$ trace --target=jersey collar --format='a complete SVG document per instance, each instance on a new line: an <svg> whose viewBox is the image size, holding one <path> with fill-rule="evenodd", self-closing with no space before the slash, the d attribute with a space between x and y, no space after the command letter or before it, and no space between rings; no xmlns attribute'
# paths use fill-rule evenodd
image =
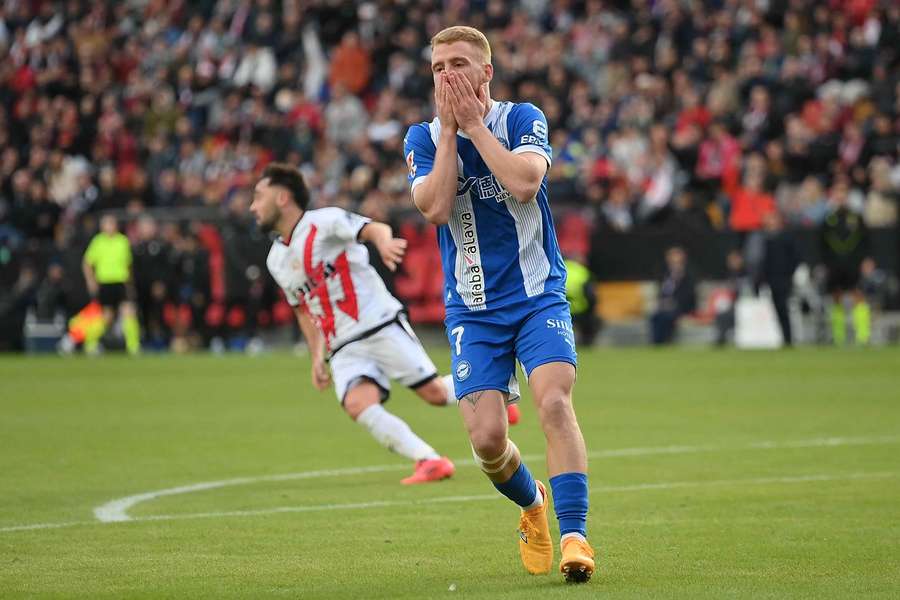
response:
<svg viewBox="0 0 900 600"><path fill-rule="evenodd" d="M286 246L289 246L292 239L294 235L297 231L304 219L308 211L303 211L303 212L294 227L293 227L289 236L286 240L279 236L276 240Z"/></svg>
<svg viewBox="0 0 900 600"><path fill-rule="evenodd" d="M488 111L483 120L484 124L490 129L494 124L499 113L500 103L495 100L491 100L491 106ZM458 130L456 134L465 139L470 139L469 136L460 130Z"/></svg>

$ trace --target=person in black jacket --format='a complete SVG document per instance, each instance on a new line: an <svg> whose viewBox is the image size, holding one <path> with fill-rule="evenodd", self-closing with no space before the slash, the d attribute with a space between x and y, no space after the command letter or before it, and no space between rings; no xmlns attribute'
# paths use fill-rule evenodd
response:
<svg viewBox="0 0 900 600"><path fill-rule="evenodd" d="M666 266L666 271L659 286L658 309L650 318L651 342L656 345L671 343L675 337L677 322L682 316L696 310L696 299L695 282L687 267L687 255L681 247L676 246L668 249L665 256Z"/></svg>
<svg viewBox="0 0 900 600"><path fill-rule="evenodd" d="M791 346L793 341L792 332L788 308L788 300L791 294L794 272L799 264L797 243L791 233L785 230L783 226L783 219L780 213L776 211L764 217L765 238L764 255L761 273L761 282L768 285L786 346Z"/></svg>
<svg viewBox="0 0 900 600"><path fill-rule="evenodd" d="M850 294L853 303L852 318L856 344L867 344L870 338L871 320L870 309L859 286L862 263L871 257L868 231L861 216L848 206L849 189L845 181L837 181L830 193L831 209L820 229L820 250L822 262L827 274L826 285L827 292L832 296L831 319L833 342L838 345L846 343L846 316L843 302L846 295Z"/></svg>

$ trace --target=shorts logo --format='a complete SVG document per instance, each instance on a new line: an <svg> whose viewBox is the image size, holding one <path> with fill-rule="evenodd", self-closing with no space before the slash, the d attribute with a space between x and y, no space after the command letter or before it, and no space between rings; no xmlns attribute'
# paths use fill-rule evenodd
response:
<svg viewBox="0 0 900 600"><path fill-rule="evenodd" d="M568 321L557 319L552 319L548 318L546 321L546 328L556 330L558 335L562 337L564 342L575 350L573 325Z"/></svg>
<svg viewBox="0 0 900 600"><path fill-rule="evenodd" d="M459 381L464 381L470 376L471 372L471 366L469 362L464 360L459 362L456 368L456 379Z"/></svg>
<svg viewBox="0 0 900 600"><path fill-rule="evenodd" d="M559 329L564 331L573 332L572 324L564 320L556 319L551 319L546 319L546 324L547 328L554 329Z"/></svg>

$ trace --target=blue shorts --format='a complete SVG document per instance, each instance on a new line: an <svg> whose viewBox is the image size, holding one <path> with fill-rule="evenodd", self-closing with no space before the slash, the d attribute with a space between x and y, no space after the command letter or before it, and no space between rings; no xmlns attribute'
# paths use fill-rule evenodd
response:
<svg viewBox="0 0 900 600"><path fill-rule="evenodd" d="M552 362L567 362L577 367L577 357L569 303L563 300L554 300L539 306L526 306L525 310L506 307L493 310L477 311L448 315L446 319L446 330L450 344L456 398L481 390L497 390L510 394L513 401L519 394L515 374L516 358L521 363L527 376L538 366Z"/></svg>

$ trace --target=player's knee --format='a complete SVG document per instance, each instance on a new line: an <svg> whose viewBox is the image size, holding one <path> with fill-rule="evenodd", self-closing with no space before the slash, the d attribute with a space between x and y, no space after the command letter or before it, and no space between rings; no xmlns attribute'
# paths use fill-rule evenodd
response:
<svg viewBox="0 0 900 600"><path fill-rule="evenodd" d="M507 431L501 424L496 425L481 427L470 432L470 441L475 452L482 460L491 461L502 455L507 447Z"/></svg>
<svg viewBox="0 0 900 600"><path fill-rule="evenodd" d="M574 412L572 408L571 400L569 396L561 390L551 390L541 400L539 404L539 414L542 425L545 429L550 428L556 429L565 427L574 421Z"/></svg>
<svg viewBox="0 0 900 600"><path fill-rule="evenodd" d="M378 391L373 384L364 384L355 388L346 394L343 403L343 409L352 420L356 421L360 414L370 407L380 402ZM369 387L375 388L373 390L365 389Z"/></svg>
<svg viewBox="0 0 900 600"><path fill-rule="evenodd" d="M445 386L439 380L435 379L424 385L416 389L416 393L424 400L431 405L442 406L448 404L448 392Z"/></svg>

